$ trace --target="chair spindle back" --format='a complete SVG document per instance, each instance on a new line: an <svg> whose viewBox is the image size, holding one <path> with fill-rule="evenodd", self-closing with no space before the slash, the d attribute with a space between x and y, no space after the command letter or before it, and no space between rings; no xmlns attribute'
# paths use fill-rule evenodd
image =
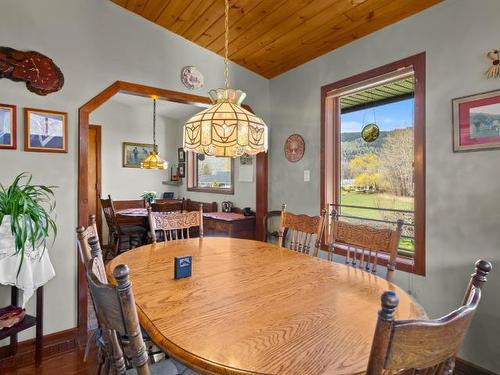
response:
<svg viewBox="0 0 500 375"><path fill-rule="evenodd" d="M163 234L163 240L166 241L185 239L191 238L190 230L195 227L199 227L199 237L203 237L203 207L201 204L198 211L194 211L179 213L166 213L152 212L151 208L148 208L148 218L151 236L153 244L157 242L157 237L156 232L160 230Z"/></svg>
<svg viewBox="0 0 500 375"><path fill-rule="evenodd" d="M463 306L441 318L433 320L393 320L398 303L398 298L393 291L386 292L381 296L382 307L380 311L375 332L367 371L367 375L398 374L406 370L414 374L424 374L437 375L453 373L455 359L472 320L481 297L481 289L486 281L486 277L491 270L491 263L480 259L475 265L475 273L472 274L469 286L466 292Z"/></svg>
<svg viewBox="0 0 500 375"><path fill-rule="evenodd" d="M129 268L125 265L118 265L113 271L113 275L117 283L116 286L102 282L99 277L100 267L98 260L94 258L89 261L87 268L87 278L90 292L96 307L97 315L103 331L103 339L108 350L106 352L111 356L110 361L114 369L117 374L125 374L125 362L122 349L117 338L117 333L121 336L128 336L131 355L131 361L132 365L140 375L149 375L148 357L146 347L142 338L134 297L129 276Z"/></svg>
<svg viewBox="0 0 500 375"><path fill-rule="evenodd" d="M320 216L310 216L302 214L294 214L286 211L286 204L283 204L282 207L279 234L279 243L281 247L285 247L298 252L309 254L313 236L315 236L314 247L314 255L317 255L321 242L324 226L325 211L323 210ZM286 246L287 240L288 238L288 246Z"/></svg>
<svg viewBox="0 0 500 375"><path fill-rule="evenodd" d="M339 220L337 213L333 208L330 214L330 225L328 239L328 259L333 261L333 254L337 252L340 247L346 251L345 258L345 263L365 270L369 272L376 273L378 264L382 254L387 258L387 267L386 279L391 280L393 272L396 268L396 263L399 244L402 228L404 224L402 220L398 220L395 228L379 227L363 224L356 224Z"/></svg>
<svg viewBox="0 0 500 375"><path fill-rule="evenodd" d="M80 258L83 264L86 265L91 258L91 253L90 246L88 240L92 237L96 237L98 242L99 240L98 232L96 222L96 216L92 214L89 217L89 226L85 229L82 225L76 229L78 242L78 246Z"/></svg>

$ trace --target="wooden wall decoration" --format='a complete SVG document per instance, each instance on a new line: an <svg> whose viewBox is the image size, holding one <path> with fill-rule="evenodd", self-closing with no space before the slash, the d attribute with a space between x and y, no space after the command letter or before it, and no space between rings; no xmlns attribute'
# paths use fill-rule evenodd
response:
<svg viewBox="0 0 500 375"><path fill-rule="evenodd" d="M288 161L292 162L296 162L300 160L303 156L305 151L305 143L303 137L298 134L292 134L286 139L284 147L284 152L286 157Z"/></svg>
<svg viewBox="0 0 500 375"><path fill-rule="evenodd" d="M64 84L64 78L63 74L57 65L48 57L36 51L21 51L6 47L0 47L0 78L6 78L16 82L21 81L26 82L26 87L32 92L42 96L61 90Z"/></svg>

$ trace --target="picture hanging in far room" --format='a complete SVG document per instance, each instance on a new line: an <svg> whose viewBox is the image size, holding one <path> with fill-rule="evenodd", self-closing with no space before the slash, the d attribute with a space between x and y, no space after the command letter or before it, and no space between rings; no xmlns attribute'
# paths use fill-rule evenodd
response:
<svg viewBox="0 0 500 375"><path fill-rule="evenodd" d="M185 152L183 148L178 148L178 162L180 163L184 163L186 158L186 156Z"/></svg>
<svg viewBox="0 0 500 375"><path fill-rule="evenodd" d="M453 128L454 152L460 151L481 150L485 149L500 148L500 90L454 99L452 100L453 110Z"/></svg>
<svg viewBox="0 0 500 375"><path fill-rule="evenodd" d="M17 145L17 134L16 130L17 126L16 115L16 106L4 104L0 104L0 149L16 149Z"/></svg>
<svg viewBox="0 0 500 375"><path fill-rule="evenodd" d="M67 113L49 110L25 108L24 111L25 147L25 151L38 152L67 153L68 149L67 138Z"/></svg>
<svg viewBox="0 0 500 375"><path fill-rule="evenodd" d="M137 143L125 142L123 144L123 167L130 168L141 168L141 163L149 154L154 148L154 144Z"/></svg>
<svg viewBox="0 0 500 375"><path fill-rule="evenodd" d="M179 163L178 168L178 177L180 178L184 178L185 176L185 163Z"/></svg>

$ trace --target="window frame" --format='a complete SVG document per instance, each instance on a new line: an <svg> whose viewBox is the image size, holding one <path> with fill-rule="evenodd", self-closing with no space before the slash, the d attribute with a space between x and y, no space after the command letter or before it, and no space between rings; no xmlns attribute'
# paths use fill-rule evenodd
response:
<svg viewBox="0 0 500 375"><path fill-rule="evenodd" d="M198 176L198 160L194 152L187 152L187 191L219 194L234 195L234 158L230 158L231 160L231 188L216 188L212 187L208 188L200 187L197 186Z"/></svg>
<svg viewBox="0 0 500 375"><path fill-rule="evenodd" d="M320 204L322 208L331 202L338 204L340 191L340 169L341 159L339 143L340 139L340 103L339 96L331 95L334 91L372 81L377 81L383 76L392 74L409 68L413 69L415 80L414 103L414 179L415 189L414 200L415 234L415 250L413 258L398 255L396 269L425 276L426 272L425 249L425 66L426 56L423 52L392 63L349 77L321 87L321 143ZM385 265L388 260L381 257L379 264ZM346 253L345 249L339 248L338 253L342 255Z"/></svg>

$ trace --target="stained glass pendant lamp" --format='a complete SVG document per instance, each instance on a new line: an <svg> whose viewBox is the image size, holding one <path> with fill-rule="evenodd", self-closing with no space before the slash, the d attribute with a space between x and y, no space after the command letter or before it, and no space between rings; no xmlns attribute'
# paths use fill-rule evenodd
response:
<svg viewBox="0 0 500 375"><path fill-rule="evenodd" d="M212 104L209 108L193 116L184 124L183 135L183 146L185 151L214 156L238 157L244 154L253 155L262 152L267 152L268 146L268 129L263 120L240 106L246 95L243 91L228 88L228 46L229 26L228 22L229 0L225 0L225 31L224 88L215 89L208 91Z"/></svg>
<svg viewBox="0 0 500 375"><path fill-rule="evenodd" d="M153 98L153 149L145 159L140 164L141 168L146 169L156 169L163 170L168 168L168 163L162 159L161 159L156 142L156 98Z"/></svg>

